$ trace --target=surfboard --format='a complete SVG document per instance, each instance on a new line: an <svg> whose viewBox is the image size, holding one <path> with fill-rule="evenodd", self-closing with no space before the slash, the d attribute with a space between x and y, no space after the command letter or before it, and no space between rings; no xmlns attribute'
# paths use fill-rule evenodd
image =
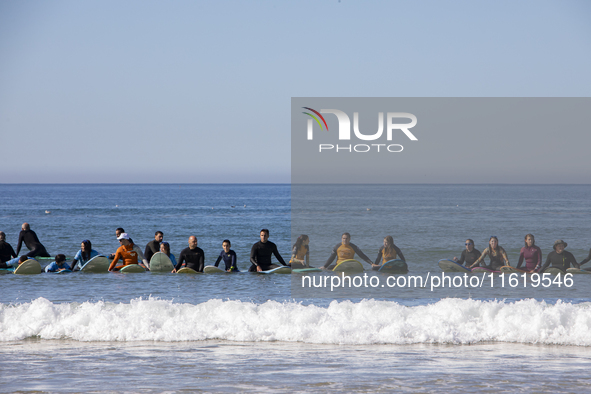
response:
<svg viewBox="0 0 591 394"><path fill-rule="evenodd" d="M119 270L119 272L126 273L141 273L146 271L143 267L138 264L130 264L123 267Z"/></svg>
<svg viewBox="0 0 591 394"><path fill-rule="evenodd" d="M389 261L385 263L380 267L378 271L384 273L404 273L402 274L408 273L408 265L403 261L399 259L395 259Z"/></svg>
<svg viewBox="0 0 591 394"><path fill-rule="evenodd" d="M42 271L41 264L40 266L39 262L33 259L28 259L21 264L14 270L14 274L28 275L33 274L40 274Z"/></svg>
<svg viewBox="0 0 591 394"><path fill-rule="evenodd" d="M179 274L197 274L201 273L199 272L187 267L185 267L180 269L176 272Z"/></svg>
<svg viewBox="0 0 591 394"><path fill-rule="evenodd" d="M67 273L71 273L72 271L67 269L66 270L58 271L46 271L46 273L57 274Z"/></svg>
<svg viewBox="0 0 591 394"><path fill-rule="evenodd" d="M528 273L530 272L510 266L502 266L500 269L501 272L506 273Z"/></svg>
<svg viewBox="0 0 591 394"><path fill-rule="evenodd" d="M217 267L213 265L209 265L204 267L203 273L226 273L226 271Z"/></svg>
<svg viewBox="0 0 591 394"><path fill-rule="evenodd" d="M309 267L310 268L306 268L292 269L292 273L308 273L317 272L321 272L323 271L319 268Z"/></svg>
<svg viewBox="0 0 591 394"><path fill-rule="evenodd" d="M574 268L568 268L566 271L566 273L577 274L591 274L591 271L584 270L576 268L572 267Z"/></svg>
<svg viewBox="0 0 591 394"><path fill-rule="evenodd" d="M470 272L472 271L468 268L452 260L446 259L441 259L438 263L439 267L441 268L443 272Z"/></svg>
<svg viewBox="0 0 591 394"><path fill-rule="evenodd" d="M473 268L472 268L471 272L476 273L484 273L482 272L491 273L499 273L502 271L495 271L485 267L475 267Z"/></svg>
<svg viewBox="0 0 591 394"><path fill-rule="evenodd" d="M285 266L281 266L276 268L275 268L265 271L257 272L260 274L291 274L292 271L290 267Z"/></svg>
<svg viewBox="0 0 591 394"><path fill-rule="evenodd" d="M12 267L8 268L1 268L0 270L0 274L13 273L15 269L13 268L15 267Z"/></svg>
<svg viewBox="0 0 591 394"><path fill-rule="evenodd" d="M81 268L80 272L91 273L104 273L108 272L108 269L111 262L108 258L99 255L91 259Z"/></svg>
<svg viewBox="0 0 591 394"><path fill-rule="evenodd" d="M333 272L352 272L350 273L359 272L364 272L364 267L359 261L352 259L348 260L344 260L333 269Z"/></svg>
<svg viewBox="0 0 591 394"><path fill-rule="evenodd" d="M565 275L565 272L558 268L551 267L547 267L543 272L544 273L548 273L554 275L559 275L557 274Z"/></svg>
<svg viewBox="0 0 591 394"><path fill-rule="evenodd" d="M161 252L157 252L151 257L149 265L151 272L166 272L170 273L174 268L171 260L165 253Z"/></svg>

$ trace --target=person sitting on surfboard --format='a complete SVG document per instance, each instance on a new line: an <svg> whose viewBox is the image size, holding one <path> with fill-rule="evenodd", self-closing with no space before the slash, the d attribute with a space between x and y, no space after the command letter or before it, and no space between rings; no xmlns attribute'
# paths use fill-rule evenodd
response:
<svg viewBox="0 0 591 394"><path fill-rule="evenodd" d="M269 235L269 229L262 229L260 232L260 241L254 244L251 249L250 260L252 264L248 272L260 272L272 269L276 267L271 261L271 256L275 255L276 259L284 266L287 265L279 253L276 245L272 242L268 241Z"/></svg>
<svg viewBox="0 0 591 394"><path fill-rule="evenodd" d="M49 253L47 252L45 248L40 242L35 232L30 229L30 225L26 222L22 224L21 231L19 234L19 237L16 251L16 255L18 255L21 249L23 242L30 251L27 255L29 257L33 257L37 256L42 257L50 257Z"/></svg>
<svg viewBox="0 0 591 394"><path fill-rule="evenodd" d="M160 243L162 242L163 238L163 232L161 231L156 231L155 233L154 240L151 241L146 245L144 253L146 260L150 261L153 255L156 253L160 251Z"/></svg>
<svg viewBox="0 0 591 394"><path fill-rule="evenodd" d="M143 267L147 270L149 270L149 265L146 259L145 259L141 250L138 246L133 243L127 233L121 233L118 238L121 245L117 250L111 263L109 267L109 271L115 271L120 269L124 266L134 264L138 264ZM123 265L115 267L119 259L123 260Z"/></svg>
<svg viewBox="0 0 591 394"><path fill-rule="evenodd" d="M293 270L295 268L299 269L304 268L309 268L309 239L308 235L303 234L298 237L292 248L292 255L290 261L290 265Z"/></svg>
<svg viewBox="0 0 591 394"><path fill-rule="evenodd" d="M547 257L546 261L541 271L544 271L550 264L553 268L557 268L564 271L571 267L571 263L575 268L580 268L580 265L576 261L573 255L569 252L564 250L567 246L567 243L562 240L558 240L554 242L553 247L554 251L550 252Z"/></svg>
<svg viewBox="0 0 591 394"><path fill-rule="evenodd" d="M160 249L159 251L166 254L169 258L171 261L173 266L176 266L177 262L175 256L170 251L170 246L168 242L164 242L160 243Z"/></svg>
<svg viewBox="0 0 591 394"><path fill-rule="evenodd" d="M469 267L481 256L481 252L475 248L475 242L471 239L467 239L465 243L465 250L462 251L459 261L456 256L452 259L459 264Z"/></svg>
<svg viewBox="0 0 591 394"><path fill-rule="evenodd" d="M495 236L491 236L489 240L489 246L484 250L479 258L468 268L472 268L479 265L483 261L485 256L489 256L490 260L490 265L484 267L494 271L499 271L502 266L510 266L505 250L498 244L498 238Z"/></svg>
<svg viewBox="0 0 591 394"><path fill-rule="evenodd" d="M190 236L188 240L189 247L186 248L181 251L178 262L172 272L172 273L176 273L181 268L183 263L186 263L185 266L194 270L198 272L203 272L204 264L204 251L198 247L198 241L196 236Z"/></svg>
<svg viewBox="0 0 591 394"><path fill-rule="evenodd" d="M66 263L66 256L63 254L59 254L55 256L55 261L50 264L45 268L45 272L57 272L65 270L71 270L70 266Z"/></svg>
<svg viewBox="0 0 591 394"><path fill-rule="evenodd" d="M382 265L387 262L398 258L403 261L406 262L404 257L400 249L394 244L393 237L389 235L385 237L383 241L383 246L379 250L377 257L375 261L372 265L372 270L379 270Z"/></svg>
<svg viewBox="0 0 591 394"><path fill-rule="evenodd" d="M517 269L521 269L520 268L524 259L526 263L525 270L530 273L537 272L541 268L542 264L542 252L540 248L535 245L535 238L533 234L527 234L525 237L525 246L521 248L520 255L517 265Z"/></svg>
<svg viewBox="0 0 591 394"><path fill-rule="evenodd" d="M587 262L591 261L591 250L590 248L588 257L584 259L584 260L579 263L580 266L582 266L582 265L587 263ZM584 270L591 270L591 268L587 268Z"/></svg>
<svg viewBox="0 0 591 394"><path fill-rule="evenodd" d="M351 237L349 233L342 233L341 243L337 244L333 249L332 252L327 261L321 269L333 269L332 263L337 257L337 262L335 266L339 265L342 261L353 259L356 254L362 259L369 264L372 265L372 261L355 245L350 242Z"/></svg>
<svg viewBox="0 0 591 394"><path fill-rule="evenodd" d="M116 238L118 239L121 234L127 232L122 228L120 227L115 230ZM115 255L115 253L113 253L108 256L109 259L113 259ZM132 239L130 237L129 240L132 243L134 243Z"/></svg>
<svg viewBox="0 0 591 394"><path fill-rule="evenodd" d="M5 241L6 236L4 232L0 230L0 268L9 268L6 263L17 256L17 255L11 245Z"/></svg>
<svg viewBox="0 0 591 394"><path fill-rule="evenodd" d="M237 258L235 252L229 248L232 246L230 240L223 240L222 247L223 249L217 259L214 265L218 267L221 260L223 260L225 264L225 268L226 272L239 272L236 263Z"/></svg>
<svg viewBox="0 0 591 394"><path fill-rule="evenodd" d="M100 254L96 250L92 249L92 245L90 241L85 239L81 243L81 250L78 251L75 256L72 263L72 270L77 271L81 269L88 261Z"/></svg>

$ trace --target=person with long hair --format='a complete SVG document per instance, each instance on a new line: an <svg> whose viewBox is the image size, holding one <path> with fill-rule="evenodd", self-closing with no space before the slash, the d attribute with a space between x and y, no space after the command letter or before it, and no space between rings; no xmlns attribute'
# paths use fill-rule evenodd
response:
<svg viewBox="0 0 591 394"><path fill-rule="evenodd" d="M92 248L91 240L84 239L81 243L81 248L76 254L72 262L72 270L75 271L80 270L88 261L97 256L101 254Z"/></svg>
<svg viewBox="0 0 591 394"><path fill-rule="evenodd" d="M165 241L161 242L159 247L159 251L166 254L169 258L174 266L176 266L177 262L175 256L170 251L170 246L168 242L163 242Z"/></svg>
<svg viewBox="0 0 591 394"><path fill-rule="evenodd" d="M308 235L302 234L298 238L292 247L292 254L290 262L292 268L309 268L309 239Z"/></svg>
<svg viewBox="0 0 591 394"><path fill-rule="evenodd" d="M533 234L527 234L524 239L525 241L525 246L521 248L520 255L517 265L518 270L525 259L526 266L525 264L525 270L531 273L536 272L541 268L542 264L542 252L540 248L535 245L535 238Z"/></svg>
<svg viewBox="0 0 591 394"><path fill-rule="evenodd" d="M495 236L491 236L489 240L489 246L483 251L481 255L469 268L477 266L484 260L485 256L489 256L490 260L490 264L484 267L495 271L499 271L501 266L509 266L510 264L506 253L503 247L498 244L498 238Z"/></svg>
<svg viewBox="0 0 591 394"><path fill-rule="evenodd" d="M398 258L403 261L406 262L404 257L401 251L394 243L392 236L388 235L383 239L383 246L379 250L377 257L372 267L373 270L377 270L385 263L389 261L394 260Z"/></svg>

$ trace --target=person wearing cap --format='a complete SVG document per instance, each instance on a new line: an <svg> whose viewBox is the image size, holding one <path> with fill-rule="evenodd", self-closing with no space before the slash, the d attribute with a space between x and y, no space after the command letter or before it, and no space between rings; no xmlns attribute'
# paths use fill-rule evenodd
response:
<svg viewBox="0 0 591 394"><path fill-rule="evenodd" d="M66 256L63 254L59 254L55 256L55 261L50 264L45 268L45 272L58 272L66 270L71 270L70 266L66 263Z"/></svg>
<svg viewBox="0 0 591 394"><path fill-rule="evenodd" d="M132 242L128 234L126 233L122 233L118 236L118 240L121 245L117 250L113 259L109 267L109 271L119 270L122 266L126 266L132 264L139 264L149 271L149 266L148 262L145 258L140 248ZM123 265L116 267L116 265L119 259L123 260ZM142 261L140 264L140 260Z"/></svg>
<svg viewBox="0 0 591 394"><path fill-rule="evenodd" d="M17 255L12 247L9 243L5 242L5 238L6 236L4 232L0 230L0 268L8 268L7 262L13 258L17 257Z"/></svg>
<svg viewBox="0 0 591 394"><path fill-rule="evenodd" d="M97 256L101 254L92 248L92 245L90 241L85 239L81 243L81 250L78 251L75 256L72 263L72 270L75 271L80 270L88 261Z"/></svg>
<svg viewBox="0 0 591 394"><path fill-rule="evenodd" d="M50 257L49 253L47 252L45 248L40 242L35 232L30 229L30 225L26 222L22 224L21 231L19 234L18 244L17 245L16 254L18 255L21 249L23 242L30 252L25 256L32 257L36 256L43 257Z"/></svg>
<svg viewBox="0 0 591 394"><path fill-rule="evenodd" d="M558 240L554 242L553 247L554 251L550 252L547 257L546 261L541 271L544 271L550 264L553 268L557 268L565 271L569 268L571 268L571 264L576 268L580 268L580 265L576 261L573 255L569 252L565 250L567 243L562 240Z"/></svg>

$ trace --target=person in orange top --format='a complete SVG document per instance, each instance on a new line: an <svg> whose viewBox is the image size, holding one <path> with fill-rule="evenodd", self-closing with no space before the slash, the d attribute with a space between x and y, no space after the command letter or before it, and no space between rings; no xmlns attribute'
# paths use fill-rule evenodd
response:
<svg viewBox="0 0 591 394"><path fill-rule="evenodd" d="M331 270L335 268L331 265L335 258L337 259L336 265L338 265L345 260L354 259L355 253L362 259L366 262L371 265L372 262L357 246L350 242L351 236L349 233L343 233L342 236L341 243L337 244L333 249L332 252L327 261L321 269L327 269Z"/></svg>
<svg viewBox="0 0 591 394"><path fill-rule="evenodd" d="M111 263L109 267L109 271L116 271L120 269L124 266L132 264L139 264L149 271L149 266L147 261L144 257L142 252L140 248L133 243L127 233L121 233L118 238L121 245L117 250ZM121 259L124 265L116 267L117 262ZM141 259L142 263L139 262Z"/></svg>
<svg viewBox="0 0 591 394"><path fill-rule="evenodd" d="M405 259L400 249L394 244L393 237L389 235L384 238L383 245L380 249L377 257L372 267L373 270L378 270L383 264L387 262L398 258L405 262Z"/></svg>

